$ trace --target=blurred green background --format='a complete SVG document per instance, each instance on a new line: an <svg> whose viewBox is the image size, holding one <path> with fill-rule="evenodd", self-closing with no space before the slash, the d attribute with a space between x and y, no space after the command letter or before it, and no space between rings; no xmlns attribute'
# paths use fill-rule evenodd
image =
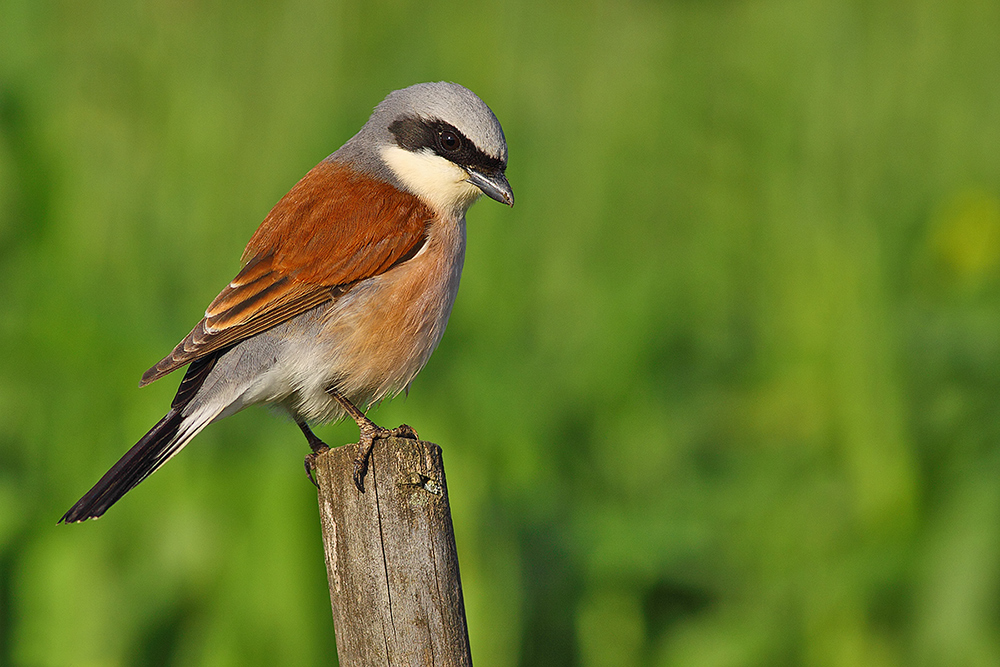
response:
<svg viewBox="0 0 1000 667"><path fill-rule="evenodd" d="M513 211L486 200L469 211L469 250L461 292L444 342L409 394L372 412L382 424L410 423L445 450L473 651L477 666L1000 665L1000 12L995 1L711 0L534 3L261 1L253 2L0 0L0 663L14 665L326 665L336 658L314 490L301 471L306 445L294 424L254 408L207 429L189 448L95 523L57 527L55 521L166 410L180 375L138 391L138 376L183 337L236 269L243 246L266 212L305 172L353 134L387 92L419 81L452 79L474 89L500 117L509 140ZM353 424L318 429L333 445L357 439Z"/></svg>

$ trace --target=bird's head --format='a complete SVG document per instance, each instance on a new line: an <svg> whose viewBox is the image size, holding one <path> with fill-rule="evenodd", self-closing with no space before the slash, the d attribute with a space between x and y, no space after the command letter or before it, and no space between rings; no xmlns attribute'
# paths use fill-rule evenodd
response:
<svg viewBox="0 0 1000 667"><path fill-rule="evenodd" d="M375 109L366 125L333 158L340 154L358 167L393 183L419 197L434 209L462 214L483 194L512 207L514 200L512 189L506 178L507 147L500 123L486 104L471 91L457 84L441 82L419 84L390 93Z"/></svg>

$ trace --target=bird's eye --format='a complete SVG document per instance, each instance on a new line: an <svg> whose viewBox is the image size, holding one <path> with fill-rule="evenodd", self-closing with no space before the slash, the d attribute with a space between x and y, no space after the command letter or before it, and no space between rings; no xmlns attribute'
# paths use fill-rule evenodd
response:
<svg viewBox="0 0 1000 667"><path fill-rule="evenodd" d="M443 130L439 136L439 142L442 149L447 152L454 152L460 149L462 144L461 140L457 134L448 130Z"/></svg>

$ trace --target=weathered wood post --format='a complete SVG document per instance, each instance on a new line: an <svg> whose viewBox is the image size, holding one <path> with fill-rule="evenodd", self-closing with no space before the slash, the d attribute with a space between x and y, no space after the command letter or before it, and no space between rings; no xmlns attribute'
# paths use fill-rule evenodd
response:
<svg viewBox="0 0 1000 667"><path fill-rule="evenodd" d="M375 441L363 494L355 487L352 476L357 445L349 445L327 451L316 460L315 473L319 486L319 506L340 666L344 667L395 666L471 666L471 658L455 542L440 447L432 443L401 438Z"/></svg>

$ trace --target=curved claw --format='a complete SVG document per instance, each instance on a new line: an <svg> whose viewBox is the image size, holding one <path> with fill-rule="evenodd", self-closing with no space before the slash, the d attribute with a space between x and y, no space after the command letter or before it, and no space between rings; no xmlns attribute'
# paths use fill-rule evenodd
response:
<svg viewBox="0 0 1000 667"><path fill-rule="evenodd" d="M420 440L416 431L410 426L406 424L402 424L396 428L389 431L389 437L399 437L416 440Z"/></svg>
<svg viewBox="0 0 1000 667"><path fill-rule="evenodd" d="M358 457L354 462L353 480L357 489L362 493L365 493L364 483L364 479L367 473L368 467L368 457Z"/></svg>
<svg viewBox="0 0 1000 667"><path fill-rule="evenodd" d="M358 457L354 460L354 467L353 478L355 485L361 493L365 493L364 484L364 479L368 471L371 455L375 440L396 437L418 440L419 438L415 430L405 423L394 429L387 429L379 427L372 422L368 422L372 427L362 428L360 436Z"/></svg>
<svg viewBox="0 0 1000 667"><path fill-rule="evenodd" d="M320 449L312 452L304 458L304 465L307 476L311 483L319 490L319 485L313 474L316 460L320 455L329 449L329 446L324 449Z"/></svg>

